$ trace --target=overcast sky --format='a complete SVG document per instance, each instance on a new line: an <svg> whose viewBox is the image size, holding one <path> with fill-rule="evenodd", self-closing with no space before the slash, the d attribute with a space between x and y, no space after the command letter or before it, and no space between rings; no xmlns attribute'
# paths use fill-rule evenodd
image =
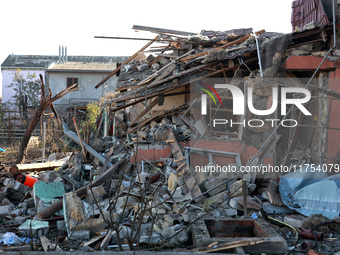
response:
<svg viewBox="0 0 340 255"><path fill-rule="evenodd" d="M0 64L10 54L41 55L57 55L59 45L67 45L69 55L127 56L133 54L148 41L135 41L100 39L94 39L95 35L153 38L154 34L147 32L133 32L132 25L140 25L172 29L199 33L202 29L209 30L218 30L222 31L237 28L253 28L257 31L263 29L267 31L289 33L291 29L290 19L291 15L291 0L251 0L199 1L185 0L157 1L129 0L125 1L103 0L90 1L68 0L49 1L45 0L1 0L0 5L1 44L0 51Z"/></svg>

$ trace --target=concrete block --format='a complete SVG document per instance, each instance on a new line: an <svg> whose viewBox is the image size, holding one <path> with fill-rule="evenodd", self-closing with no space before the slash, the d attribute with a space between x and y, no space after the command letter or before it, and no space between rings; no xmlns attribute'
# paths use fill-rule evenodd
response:
<svg viewBox="0 0 340 255"><path fill-rule="evenodd" d="M163 240L166 240L172 236L176 233L176 229L174 228L177 226L172 226L174 227L169 227L165 229L162 230L162 234L161 234L163 238ZM170 243L174 245L179 244L178 235L175 236L170 239Z"/></svg>
<svg viewBox="0 0 340 255"><path fill-rule="evenodd" d="M235 198L230 199L229 205L234 209L238 210L243 211L243 207L238 201L238 197L233 197Z"/></svg>
<svg viewBox="0 0 340 255"><path fill-rule="evenodd" d="M141 235L140 238L140 243L144 243L142 242L146 243L155 244L161 241L161 236L158 234L154 233L151 235L150 242L149 241L149 235Z"/></svg>
<svg viewBox="0 0 340 255"><path fill-rule="evenodd" d="M284 222L296 228L302 228L302 225L304 221L306 218L305 216L298 214L291 214L293 215L288 215L284 217Z"/></svg>
<svg viewBox="0 0 340 255"><path fill-rule="evenodd" d="M142 64L137 66L138 71L141 71L139 72L146 70L147 69L149 65L147 64Z"/></svg>
<svg viewBox="0 0 340 255"><path fill-rule="evenodd" d="M17 225L15 224L20 224L20 225L24 223L27 219L27 217L23 216L18 216L14 218L13 223L13 224Z"/></svg>
<svg viewBox="0 0 340 255"><path fill-rule="evenodd" d="M86 201L91 204L93 204L95 201L100 202L105 195L106 193L106 191L103 186L98 186L93 188L92 187L92 192L89 188L87 191L86 196ZM94 198L93 196L94 194Z"/></svg>
<svg viewBox="0 0 340 255"><path fill-rule="evenodd" d="M35 209L34 208L30 208L27 210L27 214L32 217L33 215L34 217L37 213Z"/></svg>
<svg viewBox="0 0 340 255"><path fill-rule="evenodd" d="M20 202L23 198L25 195L22 193L14 189L10 188L7 189L8 196L7 196L10 201L15 202Z"/></svg>
<svg viewBox="0 0 340 255"><path fill-rule="evenodd" d="M63 220L61 221L57 221L57 229L60 231L65 231L66 229L65 221Z"/></svg>
<svg viewBox="0 0 340 255"><path fill-rule="evenodd" d="M11 206L6 205L4 206L0 206L0 217L2 217L9 216L11 212L10 207Z"/></svg>
<svg viewBox="0 0 340 255"><path fill-rule="evenodd" d="M161 215L165 215L167 213L166 209L162 208L152 208L152 212L155 214Z"/></svg>
<svg viewBox="0 0 340 255"><path fill-rule="evenodd" d="M186 230L183 230L179 232L177 236L178 236L178 239L180 243L184 243L188 241L189 240L189 236Z"/></svg>
<svg viewBox="0 0 340 255"><path fill-rule="evenodd" d="M2 202L4 198L5 199L7 196L7 189L6 189L1 192L0 193L0 202Z"/></svg>
<svg viewBox="0 0 340 255"><path fill-rule="evenodd" d="M90 238L90 230L81 230L77 231L73 231L68 237L69 239L74 240L89 240Z"/></svg>
<svg viewBox="0 0 340 255"><path fill-rule="evenodd" d="M30 188L24 185L23 184L12 179L6 178L3 183L4 185L5 186L9 188L13 189L20 192L20 193L25 194L28 190L29 192Z"/></svg>
<svg viewBox="0 0 340 255"><path fill-rule="evenodd" d="M103 218L95 219L86 219L84 212L83 204L80 198L75 194L75 193L72 192L64 194L63 199L63 204L64 216L67 230L69 235L75 231L88 230L92 233L105 229L105 222Z"/></svg>
<svg viewBox="0 0 340 255"><path fill-rule="evenodd" d="M24 202L23 203L19 203L17 207L20 208L21 208L25 211L23 212L26 213L28 208L28 204Z"/></svg>
<svg viewBox="0 0 340 255"><path fill-rule="evenodd" d="M128 209L130 205L134 205L135 204L139 202L137 198L135 196L131 196L131 194L128 198L127 196L120 197L117 199L116 208L116 209L120 208L124 208L125 204L129 205L128 207L127 205Z"/></svg>
<svg viewBox="0 0 340 255"><path fill-rule="evenodd" d="M239 181L235 181L230 187L229 191L231 195L231 197L236 197L242 195L242 182L240 179Z"/></svg>
<svg viewBox="0 0 340 255"><path fill-rule="evenodd" d="M210 180L205 183L204 185L207 191L217 186L222 183L222 180L216 178L211 180ZM222 192L226 190L227 186L227 184L225 183L219 187L207 193L211 196L215 195Z"/></svg>
<svg viewBox="0 0 340 255"><path fill-rule="evenodd" d="M18 208L16 209L12 211L11 210L11 214L17 216L24 215L24 209L22 208Z"/></svg>
<svg viewBox="0 0 340 255"><path fill-rule="evenodd" d="M154 63L152 66L152 68L156 71L160 69L160 65L158 63Z"/></svg>
<svg viewBox="0 0 340 255"><path fill-rule="evenodd" d="M223 212L226 217L230 217L237 216L238 214L238 213L237 209L231 208L227 209L226 208Z"/></svg>
<svg viewBox="0 0 340 255"><path fill-rule="evenodd" d="M174 224L166 221L162 221L160 222L162 229L162 230L166 229L172 226Z"/></svg>
<svg viewBox="0 0 340 255"><path fill-rule="evenodd" d="M220 207L228 207L229 198L228 191L224 191L220 193L213 196L208 199L211 200L217 203L220 203Z"/></svg>
<svg viewBox="0 0 340 255"><path fill-rule="evenodd" d="M24 203L27 203L27 207L30 208L35 208L34 199L35 198L31 197L26 199L25 198Z"/></svg>
<svg viewBox="0 0 340 255"><path fill-rule="evenodd" d="M30 220L28 220L18 227L19 234L22 236L27 237L31 237L31 232L33 236L35 238L40 238L40 236L46 236L49 230L49 223L46 221Z"/></svg>
<svg viewBox="0 0 340 255"><path fill-rule="evenodd" d="M64 185L62 182L56 183L46 183L41 181L37 181L33 187L33 196L37 212L39 212L45 209L51 205L54 203L52 202L58 201L61 196L62 198L65 192ZM62 209L59 213L63 214Z"/></svg>
<svg viewBox="0 0 340 255"><path fill-rule="evenodd" d="M129 227L125 226L121 226L119 233L119 237L121 240L127 238L125 237L130 236L131 232L131 229ZM117 243L118 241L116 231L113 231L112 236L112 241L111 239L112 243L118 244Z"/></svg>
<svg viewBox="0 0 340 255"><path fill-rule="evenodd" d="M171 215L167 214L165 215L164 216L164 220L172 224L173 224L174 220L174 219Z"/></svg>
<svg viewBox="0 0 340 255"><path fill-rule="evenodd" d="M296 211L292 210L289 208L285 206L282 206L274 205L269 202L264 202L263 205L263 209L266 213L271 214L275 213L278 214L287 214L296 213Z"/></svg>
<svg viewBox="0 0 340 255"><path fill-rule="evenodd" d="M3 198L2 205L3 206L8 206L12 209L15 208L15 205L12 203L11 202L9 199L5 198L4 200Z"/></svg>

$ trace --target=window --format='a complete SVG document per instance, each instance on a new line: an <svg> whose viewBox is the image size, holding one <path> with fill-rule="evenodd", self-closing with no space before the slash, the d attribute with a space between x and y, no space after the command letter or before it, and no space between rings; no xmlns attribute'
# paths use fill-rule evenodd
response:
<svg viewBox="0 0 340 255"><path fill-rule="evenodd" d="M78 82L78 78L72 78L74 77L70 78L67 78L67 88L75 84L77 84L76 86L77 90L79 86Z"/></svg>

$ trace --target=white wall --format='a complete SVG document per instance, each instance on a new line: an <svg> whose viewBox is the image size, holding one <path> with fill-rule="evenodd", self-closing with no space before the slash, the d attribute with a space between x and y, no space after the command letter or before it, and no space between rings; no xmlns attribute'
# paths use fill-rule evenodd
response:
<svg viewBox="0 0 340 255"><path fill-rule="evenodd" d="M9 87L10 84L14 82L14 74L16 70L17 69L5 69L3 70L2 71L2 103L4 103L12 100L12 98L15 94L15 92L13 88ZM45 75L43 74L46 73L42 70L31 70L21 69L21 74L24 79L26 79L28 73L33 74L36 76L33 80L39 79L40 81L39 74Z"/></svg>
<svg viewBox="0 0 340 255"><path fill-rule="evenodd" d="M67 72L69 73L59 72L48 72L47 76L48 82L48 86L50 87L53 96L65 89L66 89L66 83L67 77L78 78L79 87L77 91L72 92L54 102L55 107L68 106L86 106L89 102L98 101L103 96L107 93L116 89L117 81L118 77L114 76L107 81L107 82L97 89L94 87L110 73L100 74L102 73L75 73Z"/></svg>

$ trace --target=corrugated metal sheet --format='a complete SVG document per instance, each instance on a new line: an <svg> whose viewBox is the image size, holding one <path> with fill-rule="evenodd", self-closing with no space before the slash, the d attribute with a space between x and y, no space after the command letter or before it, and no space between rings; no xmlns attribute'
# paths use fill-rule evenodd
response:
<svg viewBox="0 0 340 255"><path fill-rule="evenodd" d="M253 29L251 28L243 28L239 29L235 29L226 31L219 31L207 30L203 30L199 33L203 36L207 36L210 40L212 38L216 38L217 40L218 41L227 40L230 38L236 37L239 36L244 36L247 34L248 34L252 33Z"/></svg>
<svg viewBox="0 0 340 255"><path fill-rule="evenodd" d="M280 193L283 203L291 209L293 209L306 216L314 214L321 214L332 219L339 216L340 204L340 176L339 174L328 177L326 173L317 171L311 172L313 169L305 167L300 169L295 172L288 174L280 179L279 188Z"/></svg>
<svg viewBox="0 0 340 255"><path fill-rule="evenodd" d="M321 0L296 0L292 2L292 15L291 17L292 31L294 31L296 27L303 29L304 26L312 22L314 22L315 26L320 27L325 26L330 24L329 20L325 11L322 3Z"/></svg>

